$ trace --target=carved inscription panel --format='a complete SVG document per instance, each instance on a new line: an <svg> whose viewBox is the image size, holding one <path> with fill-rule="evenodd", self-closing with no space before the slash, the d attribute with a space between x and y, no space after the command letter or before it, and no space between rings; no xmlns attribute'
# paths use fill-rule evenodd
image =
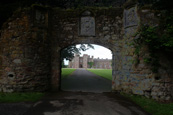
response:
<svg viewBox="0 0 173 115"><path fill-rule="evenodd" d="M36 9L36 14L35 18L37 23L44 24L45 22L45 14L44 14L41 12L37 10Z"/></svg>
<svg viewBox="0 0 173 115"><path fill-rule="evenodd" d="M124 24L125 28L128 27L133 26L137 26L138 24L138 19L136 11L136 7L131 7L133 8L130 8L124 11Z"/></svg>
<svg viewBox="0 0 173 115"><path fill-rule="evenodd" d="M80 35L85 36L95 36L95 21L94 17L86 16L88 17L81 17L80 24Z"/></svg>

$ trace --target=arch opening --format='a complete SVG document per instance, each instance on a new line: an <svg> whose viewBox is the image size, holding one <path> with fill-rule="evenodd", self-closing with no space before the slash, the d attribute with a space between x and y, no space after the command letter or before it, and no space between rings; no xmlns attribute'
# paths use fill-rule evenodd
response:
<svg viewBox="0 0 173 115"><path fill-rule="evenodd" d="M80 52L80 54L74 54L74 56L69 62L62 60L61 65L60 89L64 91L73 91L92 92L108 92L112 91L112 66L112 51L107 48L100 45L92 44L90 45L94 46L94 49L90 49L85 51ZM67 75L63 72L73 71L75 68L75 71L70 74L69 76L65 76ZM61 59L63 50L69 48L67 47L61 50ZM77 45L75 45L78 49L80 45L75 44ZM68 47L70 47L75 46L74 45L72 45ZM64 63L65 65L65 66L63 65Z"/></svg>

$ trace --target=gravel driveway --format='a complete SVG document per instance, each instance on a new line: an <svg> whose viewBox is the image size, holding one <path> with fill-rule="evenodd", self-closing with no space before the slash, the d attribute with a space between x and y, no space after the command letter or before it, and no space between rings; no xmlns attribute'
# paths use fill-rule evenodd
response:
<svg viewBox="0 0 173 115"><path fill-rule="evenodd" d="M74 91L91 92L109 92L111 91L112 81L96 75L84 69L77 69L73 74L67 77L62 79L61 84L61 89L65 91Z"/></svg>

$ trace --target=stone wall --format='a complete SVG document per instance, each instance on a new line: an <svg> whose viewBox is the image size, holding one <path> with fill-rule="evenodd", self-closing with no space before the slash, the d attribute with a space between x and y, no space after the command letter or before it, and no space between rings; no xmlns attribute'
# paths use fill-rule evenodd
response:
<svg viewBox="0 0 173 115"><path fill-rule="evenodd" d="M1 69L0 84L0 91L6 92L21 91L43 91L47 89L48 89L49 83L47 82L50 78L50 65L49 42L46 28L42 28L41 25L37 26L37 23L32 14L32 9L27 9L29 10L22 10L15 13L4 25L1 32L1 53L0 55L2 60L1 62L1 66L0 71Z"/></svg>
<svg viewBox="0 0 173 115"><path fill-rule="evenodd" d="M100 69L112 69L112 59L97 59L99 58L93 60L94 64L93 63L93 68Z"/></svg>
<svg viewBox="0 0 173 115"><path fill-rule="evenodd" d="M172 75L168 74L164 69L160 69L157 75L152 72L150 66L144 63L144 57L149 54L146 48L141 50L140 61L138 64L132 63L136 58L134 52L135 48L131 44L134 39L138 39L138 36L135 36L136 31L138 30L141 24L149 23L150 24L157 24L157 19L151 11L147 9L140 9L134 4L126 4L125 8L93 8L71 9L66 10L57 8L50 9L41 7L34 7L30 9L19 11L12 16L4 25L1 32L0 45L0 91L6 92L23 91L44 91L50 88L54 91L58 91L60 87L61 77L61 70L60 51L71 45L88 43L101 45L111 50L113 54L112 65L112 90L121 91L141 95L159 100L172 100L172 88L173 90L172 81ZM157 78L158 75L162 77Z"/></svg>
<svg viewBox="0 0 173 115"><path fill-rule="evenodd" d="M97 44L105 47L111 50L111 51L115 50L114 51L118 50L122 48L121 45L119 45L115 46L116 43L117 45L122 38L123 36L123 29L122 31L123 25L123 20L122 22L123 14L123 9L121 8L89 8L87 9L81 9L69 10L57 9L53 9L52 16L52 28L51 26L52 34L51 32L53 42L55 43L51 46L54 52L53 54L56 54L57 56L52 56L55 57L51 60L55 60L56 66L55 64L51 67L59 68L58 63L57 59L58 59L58 54L60 54L61 50L71 45L80 44L86 44L88 43L93 44ZM87 27L88 25L85 25L85 23L84 23L80 21L86 20L84 19L89 20L87 24L94 24L89 26L89 27L90 28L85 28L85 26ZM57 74L61 75L59 71L53 71L52 75L53 74ZM60 78L56 77L54 77L58 79L53 81L57 81L58 85L60 81ZM83 27L82 29L79 28ZM115 75L112 76L115 77Z"/></svg>
<svg viewBox="0 0 173 115"><path fill-rule="evenodd" d="M134 21L137 22L135 25L132 18L133 13L129 13L133 10L131 9L137 10L135 7L131 7L133 8L127 6L125 11L124 12L124 17L127 15L130 15L130 18L125 18L124 19L124 30L125 34L123 39L122 42L123 47L120 51L120 53L118 57L114 56L114 60L121 60L122 64L123 65L118 65L116 69L113 71L116 75L115 79L113 81L115 90L119 90L120 91L139 95L143 95L149 98L152 98L158 100L164 101L168 101L172 100L173 94L172 87L173 89L173 79L171 78L172 74L171 74L166 70L162 68L160 68L158 73L153 73L151 67L151 65L145 63L144 58L145 60L145 57L149 56L149 52L147 48L148 47L142 47L139 56L138 56L134 54L135 50L133 46L129 44L133 43L133 39L138 39L138 35L136 36L135 34L138 29L142 25L148 24L149 25L156 25L158 24L158 20L157 16L154 15L154 12L148 9L139 9L137 13L140 23L140 25L138 21ZM163 59L162 58L162 62L164 60L165 65L171 70L172 69L169 62L167 60ZM139 63L136 64L135 62L138 58ZM129 19L133 22L132 23L127 21ZM115 64L119 63L118 62L115 61ZM126 26L125 23L128 22ZM160 57L162 57L161 54Z"/></svg>

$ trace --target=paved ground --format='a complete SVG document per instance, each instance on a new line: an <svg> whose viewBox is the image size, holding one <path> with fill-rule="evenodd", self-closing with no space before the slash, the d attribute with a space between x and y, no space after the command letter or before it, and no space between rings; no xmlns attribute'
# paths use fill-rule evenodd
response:
<svg viewBox="0 0 173 115"><path fill-rule="evenodd" d="M28 103L22 102L20 103L0 103L0 115L22 115L29 110L30 107L32 107L33 103Z"/></svg>
<svg viewBox="0 0 173 115"><path fill-rule="evenodd" d="M145 112L139 107L133 103L119 95L114 93L97 93L77 92L58 92L60 93L47 95L44 99L34 104L24 115L150 115Z"/></svg>
<svg viewBox="0 0 173 115"><path fill-rule="evenodd" d="M109 92L110 93L97 93L77 92L59 92L57 93L52 93L48 94L41 100L33 104L34 103L19 103L9 104L11 103L5 104L0 104L0 115L150 115L144 111L138 106L130 101L123 97L118 94Z"/></svg>
<svg viewBox="0 0 173 115"><path fill-rule="evenodd" d="M63 79L62 80L61 85L61 89L65 91L74 91L91 92L109 92L111 91L112 81L98 76L84 69L77 69L73 74Z"/></svg>
<svg viewBox="0 0 173 115"><path fill-rule="evenodd" d="M27 103L1 104L0 102L0 115L150 115L144 111L138 106L137 105L118 94L111 92L110 93L111 87L111 81L94 75L92 73L88 72L85 70L77 70L74 74L62 80L62 89L67 90L72 90L70 91L62 91L60 92L47 94L44 98L39 101L35 103ZM104 92L106 91L108 93L97 93L100 92ZM75 91L85 91L83 92L73 92ZM93 85L96 83L98 85ZM83 75L80 74L82 73Z"/></svg>

